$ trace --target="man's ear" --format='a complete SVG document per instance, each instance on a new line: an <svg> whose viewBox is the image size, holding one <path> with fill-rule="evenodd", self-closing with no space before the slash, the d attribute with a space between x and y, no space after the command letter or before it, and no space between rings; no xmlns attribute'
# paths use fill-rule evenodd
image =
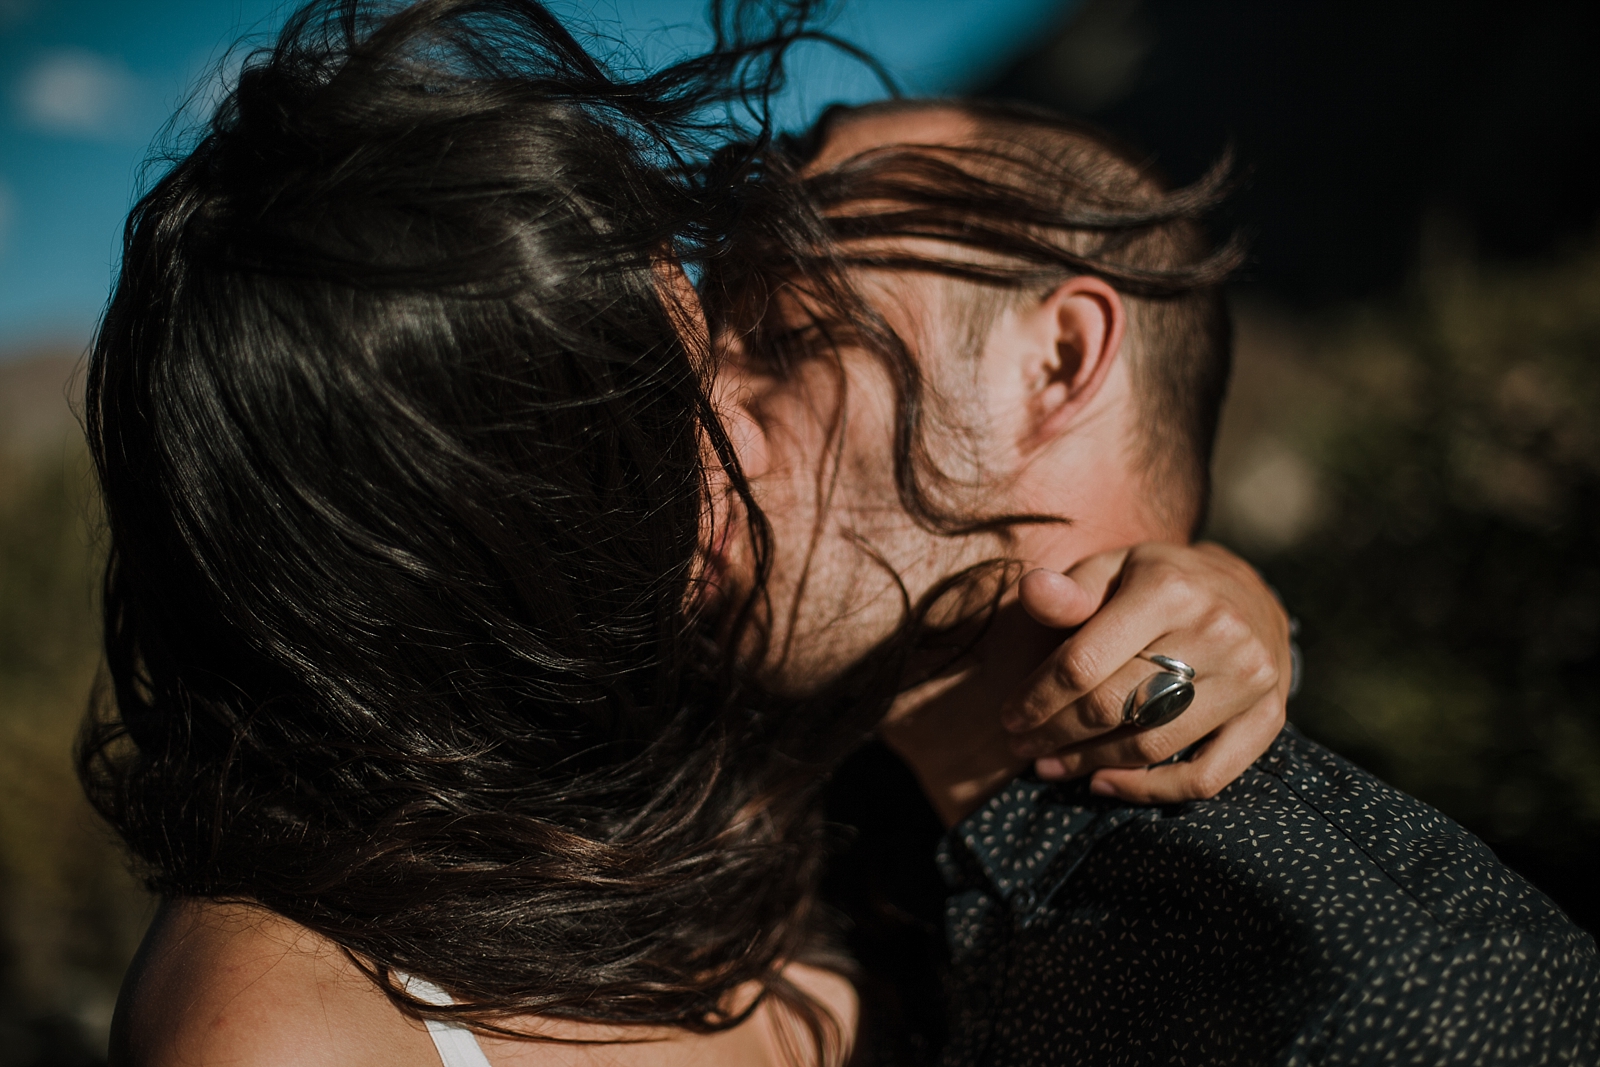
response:
<svg viewBox="0 0 1600 1067"><path fill-rule="evenodd" d="M1025 314L1031 339L1023 368L1027 418L1020 444L1025 453L1046 445L1068 429L1103 386L1120 355L1126 327L1126 311L1119 293L1105 281L1095 276L1077 276L1063 283Z"/></svg>

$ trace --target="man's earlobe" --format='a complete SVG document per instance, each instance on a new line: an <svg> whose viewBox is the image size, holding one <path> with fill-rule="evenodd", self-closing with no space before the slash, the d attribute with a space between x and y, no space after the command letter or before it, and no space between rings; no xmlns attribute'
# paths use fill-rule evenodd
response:
<svg viewBox="0 0 1600 1067"><path fill-rule="evenodd" d="M1026 373L1028 377L1028 417L1024 448L1040 448L1066 431L1100 390L1120 354L1127 316L1119 293L1104 280L1091 276L1078 276L1060 285L1033 312L1037 343Z"/></svg>

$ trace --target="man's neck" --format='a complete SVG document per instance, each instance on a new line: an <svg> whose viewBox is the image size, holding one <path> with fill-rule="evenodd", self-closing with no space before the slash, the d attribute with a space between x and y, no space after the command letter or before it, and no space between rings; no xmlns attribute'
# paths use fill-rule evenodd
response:
<svg viewBox="0 0 1600 1067"><path fill-rule="evenodd" d="M1187 530L1148 504L1160 491L1128 463L1109 463L1092 454L1081 459L1070 455L1064 463L1034 465L1022 475L1016 490L1018 512L1061 515L1068 520L1061 524L1028 524L1013 530L1011 556L1031 568L1038 567L1064 572L1092 555L1145 542L1187 543Z"/></svg>
<svg viewBox="0 0 1600 1067"><path fill-rule="evenodd" d="M1010 589L984 635L969 655L901 695L879 729L882 737L911 767L940 817L951 826L980 806L1033 761L1012 751L1013 735L999 723L1000 706L1063 641L1067 632L1046 628L1029 618ZM1020 509L1071 516L1065 524L1028 524L1015 529L1009 555L1022 564L1022 572L1039 567L1065 572L1091 555L1148 541L1187 541L1143 505L1142 479L1129 469L1097 468L1050 472L1040 469L1030 472L1035 485L1073 485L1071 494L1056 490L1047 507L1029 501L1044 494L1022 491Z"/></svg>

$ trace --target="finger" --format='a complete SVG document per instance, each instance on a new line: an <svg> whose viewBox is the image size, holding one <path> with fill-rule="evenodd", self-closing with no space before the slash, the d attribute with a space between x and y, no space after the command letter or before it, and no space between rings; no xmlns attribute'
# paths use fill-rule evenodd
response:
<svg viewBox="0 0 1600 1067"><path fill-rule="evenodd" d="M1066 574L1041 568L1030 571L1022 577L1018 587L1019 601L1029 616L1042 625L1055 629L1065 629L1080 626L1100 605L1088 589Z"/></svg>
<svg viewBox="0 0 1600 1067"><path fill-rule="evenodd" d="M1096 554L1079 562L1064 574L1040 568L1027 573L1019 584L1019 601L1031 618L1047 627L1062 629L1081 625L1097 611L1114 590L1129 549L1118 549ZM1001 707L1001 721L1014 730L1022 730L1071 703L1076 695L1071 680L1062 673L1074 671L1074 665L1060 658L1058 649L1047 662L1034 671L1018 692L1022 695Z"/></svg>
<svg viewBox="0 0 1600 1067"><path fill-rule="evenodd" d="M1279 665L1283 695L1287 699L1293 661L1291 619L1279 596L1254 567L1221 545L1200 542L1193 548L1222 569L1247 596L1236 602L1247 625Z"/></svg>
<svg viewBox="0 0 1600 1067"><path fill-rule="evenodd" d="M1265 697L1251 712L1230 721L1220 728L1189 761L1143 768L1105 768L1096 772L1090 786L1092 792L1138 804L1168 804L1210 798L1235 779L1268 748L1285 724L1284 704L1275 692Z"/></svg>
<svg viewBox="0 0 1600 1067"><path fill-rule="evenodd" d="M1079 774L1112 761L1082 764L1080 747L1124 726L1124 713L1128 694L1161 668L1141 658L1135 658L1124 663L1106 680L1031 729L1015 735L1011 740L1012 751L1020 758L1035 758L1066 751L1075 752L1074 763ZM1199 738L1220 723L1221 719L1211 722L1208 715L1195 716L1197 709L1192 705L1180 718L1204 718L1210 723L1192 734L1190 742ZM1207 703L1216 703L1219 695L1207 693L1212 699Z"/></svg>
<svg viewBox="0 0 1600 1067"><path fill-rule="evenodd" d="M1182 573L1166 568L1148 567L1123 571L1123 580L1110 600L1029 677L1016 701L1002 710L1001 722L1010 731L1020 733L1034 728L1103 683L1118 668L1167 635L1191 621L1205 600Z"/></svg>
<svg viewBox="0 0 1600 1067"><path fill-rule="evenodd" d="M1201 659L1194 702L1176 720L1147 730L1122 725L1126 696L1160 668L1141 659L1132 660L1101 686L1041 726L1015 739L1013 750L1020 758L1038 758L1037 773L1047 779L1078 777L1102 767L1142 767L1159 762L1204 738L1234 716L1249 714L1264 697L1277 692L1274 673L1256 671L1253 643L1214 649ZM1180 644L1175 650L1181 658L1186 652Z"/></svg>
<svg viewBox="0 0 1600 1067"><path fill-rule="evenodd" d="M1129 550L1119 549L1096 554L1081 561L1065 573L1040 568L1026 573L1019 584L1019 598L1023 607L1034 620L1047 627L1061 629L1079 626L1104 604L1121 570Z"/></svg>

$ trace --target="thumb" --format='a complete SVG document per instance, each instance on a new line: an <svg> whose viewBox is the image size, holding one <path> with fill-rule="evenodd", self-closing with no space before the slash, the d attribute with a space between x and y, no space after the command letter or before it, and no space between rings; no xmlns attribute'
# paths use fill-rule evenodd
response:
<svg viewBox="0 0 1600 1067"><path fill-rule="evenodd" d="M1024 575L1019 585L1019 600L1029 615L1041 625L1061 629L1082 625L1105 603L1120 575L1128 553L1125 548L1092 555L1076 564L1066 574L1042 568L1033 570Z"/></svg>
<svg viewBox="0 0 1600 1067"><path fill-rule="evenodd" d="M1054 629L1064 629L1079 626L1093 614L1100 603L1090 590L1068 575L1044 569L1036 569L1024 575L1019 585L1019 600L1029 616L1042 625Z"/></svg>

